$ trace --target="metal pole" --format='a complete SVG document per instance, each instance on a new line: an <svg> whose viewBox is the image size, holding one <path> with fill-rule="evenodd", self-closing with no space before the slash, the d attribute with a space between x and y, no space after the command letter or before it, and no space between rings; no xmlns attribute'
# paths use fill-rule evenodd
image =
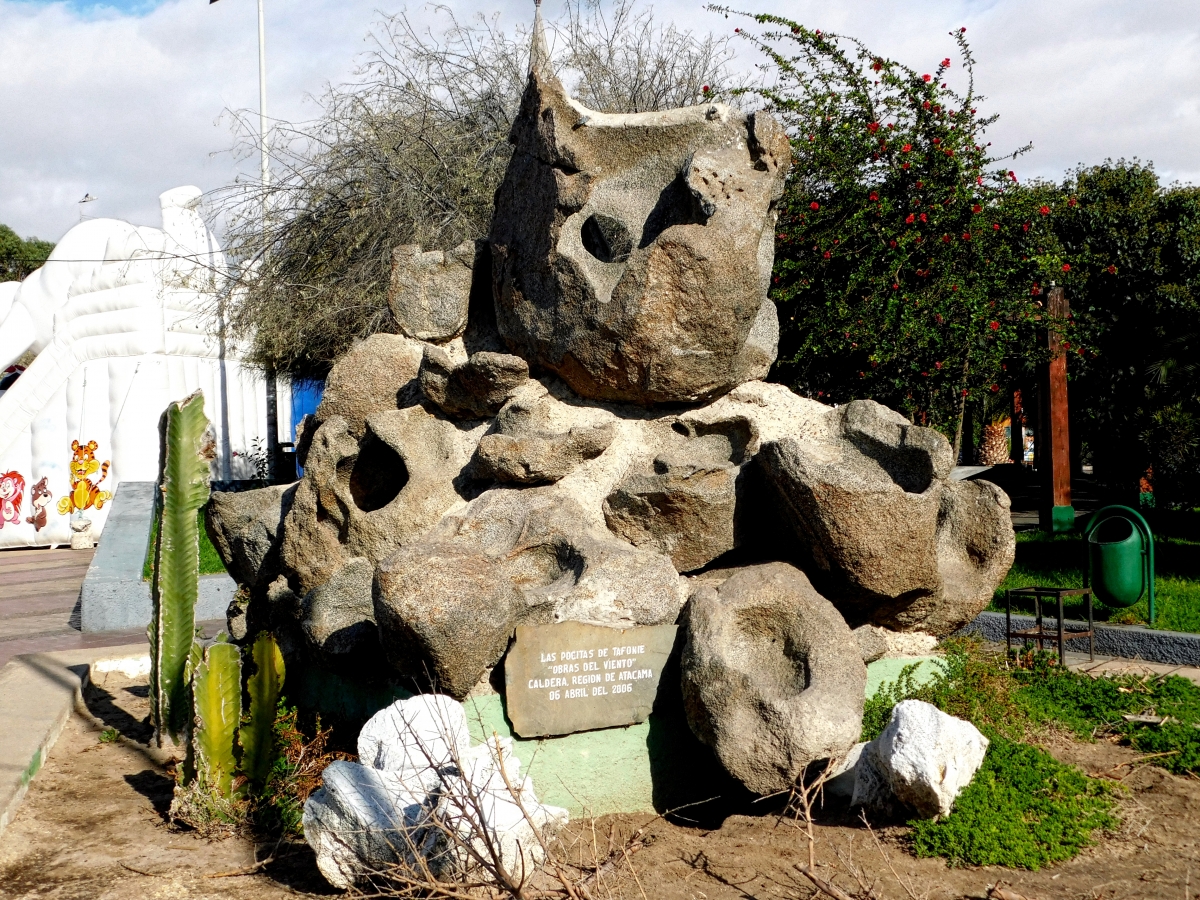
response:
<svg viewBox="0 0 1200 900"><path fill-rule="evenodd" d="M268 190L270 179L267 115L265 27L264 0L258 0L259 95L260 107L259 113L260 127L260 172L262 188L262 225L264 245L266 241L268 206ZM274 485L278 479L278 459L279 449L276 377L273 368L266 373L268 482Z"/></svg>

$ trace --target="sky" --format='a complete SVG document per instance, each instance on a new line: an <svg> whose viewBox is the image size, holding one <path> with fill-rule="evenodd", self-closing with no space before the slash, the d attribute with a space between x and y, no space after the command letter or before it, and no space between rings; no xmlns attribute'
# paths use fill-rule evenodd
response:
<svg viewBox="0 0 1200 900"><path fill-rule="evenodd" d="M111 0L103 3L0 0L0 221L23 235L56 240L84 214L158 225L158 193L188 183L210 192L257 168L257 160L234 157L231 110L258 111L256 3L249 0ZM783 14L814 28L856 36L880 54L929 72L956 49L948 31L965 26L976 58L976 89L987 97L980 110L1001 116L989 133L994 149L1014 149L1032 141L1035 150L1011 165L1021 178L1061 178L1070 167L1124 157L1153 161L1163 181L1200 182L1200 18L1185 0L926 0L904 3L881 0L750 0L747 9ZM291 121L311 119L324 86L352 79L380 12L400 12L406 6L389 0L266 0L269 115ZM657 0L657 15L698 31L726 33L739 24L688 0ZM506 31L532 19L530 0L446 0L459 19L497 12ZM408 4L409 16L436 27L439 15L432 6ZM563 0L544 0L544 16L560 14ZM737 62L748 69L757 59L747 48ZM98 199L81 207L85 193Z"/></svg>

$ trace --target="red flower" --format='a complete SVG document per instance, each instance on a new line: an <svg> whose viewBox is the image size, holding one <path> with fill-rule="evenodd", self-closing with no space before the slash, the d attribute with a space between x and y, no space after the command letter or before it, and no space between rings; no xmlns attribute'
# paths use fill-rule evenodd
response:
<svg viewBox="0 0 1200 900"><path fill-rule="evenodd" d="M1069 341L1064 341L1062 346L1066 349L1070 349L1071 346Z"/></svg>
<svg viewBox="0 0 1200 900"><path fill-rule="evenodd" d="M920 374L925 377L928 377L929 375L930 374L926 371L922 371Z"/></svg>
<svg viewBox="0 0 1200 900"><path fill-rule="evenodd" d="M820 204L816 201L810 202L810 208L814 211L819 210Z"/></svg>
<svg viewBox="0 0 1200 900"><path fill-rule="evenodd" d="M924 101L922 105L923 108L927 110L931 108L931 103L928 101Z"/></svg>
<svg viewBox="0 0 1200 900"><path fill-rule="evenodd" d="M897 243L894 239L889 241L889 247L893 249L897 247Z"/></svg>
<svg viewBox="0 0 1200 900"><path fill-rule="evenodd" d="M967 29L966 28L965 26L960 28L960 33L965 33Z"/></svg>
<svg viewBox="0 0 1200 900"><path fill-rule="evenodd" d="M1073 197L1068 200L1068 206L1073 207L1077 205L1077 199Z"/></svg>
<svg viewBox="0 0 1200 900"><path fill-rule="evenodd" d="M892 286L893 290L897 290L900 288L899 287L898 283L894 283Z"/></svg>
<svg viewBox="0 0 1200 900"><path fill-rule="evenodd" d="M879 198L877 192L871 192L869 195L869 201L878 201Z"/></svg>
<svg viewBox="0 0 1200 900"><path fill-rule="evenodd" d="M1030 227L1030 223L1026 222L1028 223L1023 223L1022 228L1024 232L1028 232Z"/></svg>
<svg viewBox="0 0 1200 900"><path fill-rule="evenodd" d="M935 368L939 370L943 367L943 363L941 361L937 361L936 363L935 361Z"/></svg>
<svg viewBox="0 0 1200 900"><path fill-rule="evenodd" d="M978 214L982 212L982 207L979 203L972 206L972 211L974 214Z"/></svg>
<svg viewBox="0 0 1200 900"><path fill-rule="evenodd" d="M740 33L741 29L739 28L735 28L735 33Z"/></svg>
<svg viewBox="0 0 1200 900"><path fill-rule="evenodd" d="M702 91L707 94L710 90L710 86L706 84L702 86Z"/></svg>
<svg viewBox="0 0 1200 900"><path fill-rule="evenodd" d="M905 220L905 224L913 224L915 220L915 215L910 213Z"/></svg>
<svg viewBox="0 0 1200 900"><path fill-rule="evenodd" d="M924 82L929 83L932 79L931 75L929 74L924 74L922 77Z"/></svg>
<svg viewBox="0 0 1200 900"><path fill-rule="evenodd" d="M964 241L968 241L972 238L969 232L964 232L962 238Z"/></svg>
<svg viewBox="0 0 1200 900"><path fill-rule="evenodd" d="M1110 274L1116 274L1116 269L1115 265L1110 264L1106 271Z"/></svg>
<svg viewBox="0 0 1200 900"><path fill-rule="evenodd" d="M1017 177L1013 171L1008 171L1008 176L1013 182L1017 182Z"/></svg>
<svg viewBox="0 0 1200 900"><path fill-rule="evenodd" d="M905 143L902 148L902 152L905 153L911 152L912 146L910 143Z"/></svg>
<svg viewBox="0 0 1200 900"><path fill-rule="evenodd" d="M1068 264L1064 263L1061 268L1063 272L1069 272L1071 268L1070 264Z"/></svg>
<svg viewBox="0 0 1200 900"><path fill-rule="evenodd" d="M944 321L943 317L940 313L935 315L935 319L937 324L941 325Z"/></svg>
<svg viewBox="0 0 1200 900"><path fill-rule="evenodd" d="M948 234L944 234L942 239L944 243L949 243L952 237Z"/></svg>
<svg viewBox="0 0 1200 900"><path fill-rule="evenodd" d="M910 168L910 164L906 162L902 164L902 169L906 170Z"/></svg>
<svg viewBox="0 0 1200 900"><path fill-rule="evenodd" d="M823 253L823 258L827 260L831 258L831 254L828 250Z"/></svg>
<svg viewBox="0 0 1200 900"><path fill-rule="evenodd" d="M944 58L941 63L941 66L944 68L950 67L951 63L950 58Z"/></svg>
<svg viewBox="0 0 1200 900"><path fill-rule="evenodd" d="M949 157L953 157L954 155L954 150L952 149L947 149L943 152Z"/></svg>
<svg viewBox="0 0 1200 900"><path fill-rule="evenodd" d="M1042 205L1039 210L1039 213L1044 216L1049 215L1051 210L1047 205Z"/></svg>
<svg viewBox="0 0 1200 900"><path fill-rule="evenodd" d="M867 127L869 132L873 134L873 133L877 132L880 126L878 122L869 123Z"/></svg>
<svg viewBox="0 0 1200 900"><path fill-rule="evenodd" d="M873 63L871 67L876 73L880 72L883 67L883 63L882 60L877 58Z"/></svg>
<svg viewBox="0 0 1200 900"><path fill-rule="evenodd" d="M923 181L918 180L915 184L916 188L920 189L923 188Z"/></svg>
<svg viewBox="0 0 1200 900"><path fill-rule="evenodd" d="M936 145L940 144L941 140L941 139L937 137L933 137L932 142L935 146Z"/></svg>
<svg viewBox="0 0 1200 900"><path fill-rule="evenodd" d="M965 397L969 394L967 389L962 389L960 393L961 393L961 396Z"/></svg>
<svg viewBox="0 0 1200 900"><path fill-rule="evenodd" d="M1000 226L998 223L994 223L993 226L993 230L996 231L1000 230Z"/></svg>
<svg viewBox="0 0 1200 900"><path fill-rule="evenodd" d="M998 322L993 320L989 324L989 328L994 331L998 330L1000 326Z"/></svg>
<svg viewBox="0 0 1200 900"><path fill-rule="evenodd" d="M990 388L993 393L994 393L998 392L1000 388L998 384L993 383Z"/></svg>
<svg viewBox="0 0 1200 900"><path fill-rule="evenodd" d="M927 221L927 214L923 213L921 213L919 218L922 223L926 223Z"/></svg>
<svg viewBox="0 0 1200 900"><path fill-rule="evenodd" d="M955 284L951 286L951 290L954 292L958 292L958 286L959 285Z"/></svg>

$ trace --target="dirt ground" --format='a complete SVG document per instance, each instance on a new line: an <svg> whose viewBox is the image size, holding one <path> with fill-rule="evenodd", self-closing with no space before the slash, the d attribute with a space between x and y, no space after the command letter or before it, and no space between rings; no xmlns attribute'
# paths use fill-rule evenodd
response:
<svg viewBox="0 0 1200 900"><path fill-rule="evenodd" d="M168 828L163 817L173 790L161 757L140 742L148 739L146 685L113 674L87 692L90 715L75 713L0 842L0 898L52 898L56 900L139 900L153 898L260 898L335 894L322 880L306 845L258 845L243 837L212 841ZM1190 900L1200 883L1200 779L1177 777L1150 765L1126 766L1138 756L1127 748L1057 739L1046 746L1057 757L1094 773L1120 779L1130 789L1121 804L1122 828L1068 863L1035 872L987 868L948 869L940 860L916 860L905 851L903 826L878 831L887 859L916 896L937 900L986 897L988 888L998 883L1032 900L1117 900L1123 898ZM643 816L615 816L575 823L563 838L567 860L588 862L611 857L618 862L592 890L593 897L668 900L757 900L811 897L815 892L792 867L806 860L805 841L795 824L774 814L729 816L715 829ZM854 886L847 863L864 869L880 900L904 900L910 895L893 874L866 829L843 813L830 812L817 828L818 871L847 889ZM114 727L124 736L117 742L100 741L104 727ZM256 860L274 859L255 869Z"/></svg>

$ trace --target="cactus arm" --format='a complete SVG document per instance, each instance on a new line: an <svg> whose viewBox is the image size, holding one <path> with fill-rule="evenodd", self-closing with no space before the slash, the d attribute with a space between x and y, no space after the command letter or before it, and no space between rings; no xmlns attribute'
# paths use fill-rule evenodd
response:
<svg viewBox="0 0 1200 900"><path fill-rule="evenodd" d="M272 764L274 747L274 723L285 675L284 660L277 644L270 632L261 632L249 650L254 670L247 680L249 705L247 721L240 728L239 737L242 750L241 771L254 787L261 786L266 780Z"/></svg>
<svg viewBox="0 0 1200 900"><path fill-rule="evenodd" d="M160 747L165 733L176 740L186 730L189 710L185 669L193 641L195 624L194 614L199 578L197 513L209 496L209 460L213 458L213 446L204 411L203 394L199 390L180 402L170 403L160 423L160 498L152 587L153 616L148 631L151 648L151 715Z"/></svg>
<svg viewBox="0 0 1200 900"><path fill-rule="evenodd" d="M197 781L203 786L226 799L232 797L236 765L234 742L237 726L241 716L241 660L239 648L233 644L219 641L205 651L203 660L195 669L192 687L194 710L193 748Z"/></svg>

